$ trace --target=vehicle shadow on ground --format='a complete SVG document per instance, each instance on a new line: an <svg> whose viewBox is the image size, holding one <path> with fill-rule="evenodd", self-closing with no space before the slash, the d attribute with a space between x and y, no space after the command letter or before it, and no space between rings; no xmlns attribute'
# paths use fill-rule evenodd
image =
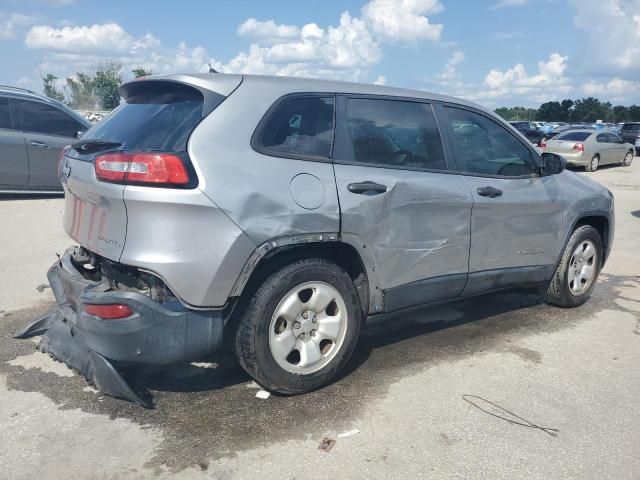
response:
<svg viewBox="0 0 640 480"><path fill-rule="evenodd" d="M635 218L640 218L640 210L638 210L630 212L632 216L637 217Z"/></svg>
<svg viewBox="0 0 640 480"><path fill-rule="evenodd" d="M363 325L359 342L349 363L338 379L320 390L293 397L273 395L266 401L256 398L253 386L232 355L227 353L208 359L208 363L181 365L154 371L136 371L135 381L153 392L156 408L148 410L131 403L85 391L85 382L79 377L62 378L52 373L12 365L7 362L19 356L33 355L33 344L15 341L11 336L33 312L16 313L0 324L0 373L5 375L8 389L45 394L61 409L75 409L116 418L125 418L145 427L157 427L162 431L163 439L146 465L150 469L161 465L175 472L194 465L279 441L308 439L309 432L323 432L345 429L357 422L362 411L374 401L384 397L394 383L445 362L470 361L478 354L495 352L518 356L529 366L545 365L544 353L518 345L525 337L573 328L605 309L638 314L620 304L630 290L640 288L640 277L603 274L590 301L580 308L568 309L549 307L532 291L512 291L497 293L444 305L426 307L411 313L401 313L382 322L373 322ZM640 317L637 328L628 334L640 334ZM212 434L220 440L212 442Z"/></svg>
<svg viewBox="0 0 640 480"><path fill-rule="evenodd" d="M493 317L523 309L543 305L542 299L535 289L516 289L507 291L444 304L430 305L419 307L409 312L405 311L386 316L381 320L371 319L362 325L360 338L353 354L345 369L340 373L338 379L345 378L365 364L374 350L440 331L467 324L472 324ZM200 392L221 389L252 380L238 364L233 353L227 351L195 363L161 368L153 367L131 369L126 372L128 380L136 390L142 392L146 389L157 392ZM459 341L468 341L466 337Z"/></svg>

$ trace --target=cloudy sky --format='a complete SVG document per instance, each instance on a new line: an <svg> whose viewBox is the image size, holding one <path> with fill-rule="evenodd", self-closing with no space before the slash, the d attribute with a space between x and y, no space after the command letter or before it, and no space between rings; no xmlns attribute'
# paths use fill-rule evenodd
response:
<svg viewBox="0 0 640 480"><path fill-rule="evenodd" d="M219 71L335 78L430 90L468 98L491 107L519 105L536 106L545 100L594 96L620 104L640 103L640 0L304 0L234 0L165 2L141 0L0 0L0 83L41 90L41 76L51 72L62 79L103 59L118 58L123 64L126 78L132 68L141 66L158 73L185 71L206 71L210 62Z"/></svg>

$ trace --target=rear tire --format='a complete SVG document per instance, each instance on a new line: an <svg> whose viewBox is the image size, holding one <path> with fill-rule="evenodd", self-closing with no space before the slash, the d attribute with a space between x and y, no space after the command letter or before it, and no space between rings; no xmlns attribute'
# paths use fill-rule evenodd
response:
<svg viewBox="0 0 640 480"><path fill-rule="evenodd" d="M595 172L597 169L599 165L600 158L598 154L595 154L589 162L585 167L586 172Z"/></svg>
<svg viewBox="0 0 640 480"><path fill-rule="evenodd" d="M575 307L583 304L588 300L595 285L602 266L603 252L601 237L596 229L588 225L577 227L571 236L566 246L556 270L544 294L545 301L550 304L562 307Z"/></svg>
<svg viewBox="0 0 640 480"><path fill-rule="evenodd" d="M630 151L628 151L624 158L623 163L622 161L623 166L630 166L633 160L634 153L631 149Z"/></svg>
<svg viewBox="0 0 640 480"><path fill-rule="evenodd" d="M300 260L285 266L268 277L252 296L240 320L235 341L236 355L242 367L259 384L267 390L284 394L301 394L317 389L331 382L346 365L356 345L363 316L357 291L352 280L344 270L334 263L320 258Z"/></svg>

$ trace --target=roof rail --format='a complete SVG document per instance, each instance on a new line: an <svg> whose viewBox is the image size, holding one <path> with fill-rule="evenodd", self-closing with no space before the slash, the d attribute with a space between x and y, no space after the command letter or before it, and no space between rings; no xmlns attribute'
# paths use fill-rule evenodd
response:
<svg viewBox="0 0 640 480"><path fill-rule="evenodd" d="M10 89L22 91L38 95L36 92L24 88L12 86L8 85L0 84L0 88L8 88Z"/></svg>

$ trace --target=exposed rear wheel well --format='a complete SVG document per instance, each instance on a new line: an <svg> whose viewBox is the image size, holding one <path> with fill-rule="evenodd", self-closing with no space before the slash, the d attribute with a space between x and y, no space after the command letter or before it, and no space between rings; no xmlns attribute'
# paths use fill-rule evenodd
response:
<svg viewBox="0 0 640 480"><path fill-rule="evenodd" d="M606 252L608 248L609 236L609 223L607 218L603 216L587 216L579 219L574 229L574 230L581 226L586 225L591 226L597 230L600 236L602 241L603 249ZM604 263L604 257L603 260Z"/></svg>
<svg viewBox="0 0 640 480"><path fill-rule="evenodd" d="M243 290L242 297L250 296L270 275L284 266L299 260L307 258L321 258L329 260L343 268L352 279L358 292L362 309L364 314L368 314L369 292L367 274L362 260L355 248L345 242L334 241L326 242L311 243L287 246L271 251L263 257L252 274Z"/></svg>

